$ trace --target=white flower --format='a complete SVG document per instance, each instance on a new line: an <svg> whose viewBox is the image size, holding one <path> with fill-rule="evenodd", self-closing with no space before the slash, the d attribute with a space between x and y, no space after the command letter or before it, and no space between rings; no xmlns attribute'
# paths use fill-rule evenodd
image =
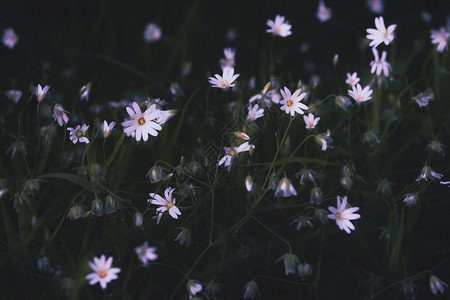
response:
<svg viewBox="0 0 450 300"><path fill-rule="evenodd" d="M302 264L301 262L298 266L298 273L301 278L304 279L312 274L312 270L311 266L307 263Z"/></svg>
<svg viewBox="0 0 450 300"><path fill-rule="evenodd" d="M447 288L447 284L442 281L434 275L432 275L429 280L430 288L433 294L436 295L443 294L445 289L446 286Z"/></svg>
<svg viewBox="0 0 450 300"><path fill-rule="evenodd" d="M245 285L242 291L243 291L243 298L246 299L254 299L259 293L258 287L255 281L253 280L252 280Z"/></svg>
<svg viewBox="0 0 450 300"><path fill-rule="evenodd" d="M420 174L419 175L416 179L417 182L421 181L423 178L426 182L429 179L433 180L438 179L440 180L443 176L442 174L435 172L432 168L428 166L424 166L421 170Z"/></svg>
<svg viewBox="0 0 450 300"><path fill-rule="evenodd" d="M372 48L372 51L374 55L374 60L370 64L372 68L371 67L371 72L372 74L376 72L376 76L380 75L383 70L384 77L389 75L389 71L391 68L390 64L386 61L387 52L383 50L382 55L380 60L379 55L379 54L376 48Z"/></svg>
<svg viewBox="0 0 450 300"><path fill-rule="evenodd" d="M9 28L5 29L2 37L2 41L4 45L10 49L13 49L16 44L19 41L18 36L17 36L12 28Z"/></svg>
<svg viewBox="0 0 450 300"><path fill-rule="evenodd" d="M143 225L143 217L142 213L138 212L136 212L134 216L134 219L135 227L139 227Z"/></svg>
<svg viewBox="0 0 450 300"><path fill-rule="evenodd" d="M311 129L315 128L315 127L318 123L320 119L320 117L315 118L313 114L311 113L309 113L308 116L305 116L304 114L303 118L306 125L306 129Z"/></svg>
<svg viewBox="0 0 450 300"><path fill-rule="evenodd" d="M248 192L251 192L253 189L253 180L251 176L249 175L247 175L245 179L245 185Z"/></svg>
<svg viewBox="0 0 450 300"><path fill-rule="evenodd" d="M222 70L226 67L234 67L235 65L235 50L231 48L225 48L224 51L225 59L220 59L220 63Z"/></svg>
<svg viewBox="0 0 450 300"><path fill-rule="evenodd" d="M43 89L39 83L35 90L35 95L36 95L39 102L43 100L48 91L50 87L51 86L46 85Z"/></svg>
<svg viewBox="0 0 450 300"><path fill-rule="evenodd" d="M146 25L146 26L143 33L143 37L144 41L150 43L150 42L154 42L160 40L162 35L162 31L160 27L156 24L151 22Z"/></svg>
<svg viewBox="0 0 450 300"><path fill-rule="evenodd" d="M430 89L429 89L424 92L420 93L413 97L412 98L413 101L417 101L416 102L419 106L420 107L425 107L430 103L428 102L434 100L434 94L432 90Z"/></svg>
<svg viewBox="0 0 450 300"><path fill-rule="evenodd" d="M70 131L70 140L75 144L79 141L84 143L89 144L89 140L86 136L86 132L89 127L89 125L83 124L82 126L78 124L76 128L69 127L67 130Z"/></svg>
<svg viewBox="0 0 450 300"><path fill-rule="evenodd" d="M284 37L288 36L292 34L290 30L291 29L291 25L286 22L285 23L285 18L284 16L276 15L275 20L276 21L268 20L267 19L267 24L270 28L265 31L268 33L273 33L273 35L277 35L283 37Z"/></svg>
<svg viewBox="0 0 450 300"><path fill-rule="evenodd" d="M155 120L160 117L160 110L157 109L155 103L146 109L143 114L139 106L136 102L132 103L133 108L129 107L125 107L127 111L132 120L127 120L121 123L124 128L124 132L128 134L134 132L135 134L136 141L140 141L142 137L144 141L148 141L148 135L157 136L158 134L157 130L161 130L162 128L160 124Z"/></svg>
<svg viewBox="0 0 450 300"><path fill-rule="evenodd" d="M322 1L319 1L319 5L317 11L316 16L319 20L320 22L324 22L329 20L331 18L332 14L331 8L324 5L326 4Z"/></svg>
<svg viewBox="0 0 450 300"><path fill-rule="evenodd" d="M340 230L345 230L349 234L355 229L354 225L349 220L355 220L360 218L361 215L353 213L359 210L359 207L346 208L347 206L347 196L344 196L341 202L341 197L337 195L337 207L331 207L327 208L333 213L328 215L328 218L331 219L336 220L336 223Z"/></svg>
<svg viewBox="0 0 450 300"><path fill-rule="evenodd" d="M209 83L213 85L211 86L224 89L235 86L236 85L232 83L239 77L240 74L234 74L234 68L232 67L225 67L223 70L223 76L221 76L217 74L213 75L216 77L209 77Z"/></svg>
<svg viewBox="0 0 450 300"><path fill-rule="evenodd" d="M108 126L108 123L105 119L102 127L103 133L104 138L107 138L110 134L116 123L113 120Z"/></svg>
<svg viewBox="0 0 450 300"><path fill-rule="evenodd" d="M380 44L384 42L386 45L390 45L388 44L393 41L394 37L393 33L397 25L391 25L386 29L383 18L381 15L379 18L375 18L375 21L376 29L374 29L370 28L366 30L368 34L366 35L367 39L372 40L369 46L377 47Z"/></svg>
<svg viewBox="0 0 450 300"><path fill-rule="evenodd" d="M359 84L360 79L357 74L357 72L352 73L354 74L347 73L347 78L345 82L346 83L351 86L353 86L357 84L358 82Z"/></svg>
<svg viewBox="0 0 450 300"><path fill-rule="evenodd" d="M259 109L259 105L257 104L256 104L252 107L250 104L248 107L248 114L247 119L251 121L254 121L259 118L264 116L264 109Z"/></svg>
<svg viewBox="0 0 450 300"><path fill-rule="evenodd" d="M449 36L450 38L450 33L446 31L444 27L441 27L439 31L435 30L431 30L431 43L433 44L437 44L437 51L439 52L443 52L446 47L447 49L448 42Z"/></svg>
<svg viewBox="0 0 450 300"><path fill-rule="evenodd" d="M283 100L280 101L281 106L282 105L280 109L285 111L287 114L291 114L291 116L294 116L295 112L296 112L303 115L304 111L302 110L306 110L309 108L304 104L300 102L300 101L306 97L306 93L301 93L301 89L297 89L294 93L295 94L291 94L291 91L286 87L284 87L284 92L281 88L280 90Z"/></svg>
<svg viewBox="0 0 450 300"><path fill-rule="evenodd" d="M158 205L161 207L157 208L157 224L159 224L161 218L163 213L167 210L171 216L175 219L178 219L178 215L182 215L179 209L175 206L176 201L174 197L172 200L172 194L175 189L170 187L168 187L165 191L164 196L165 194L165 198L164 198L157 194L153 193L149 193L149 194L152 199L148 199L148 202L151 202L151 204Z"/></svg>
<svg viewBox="0 0 450 300"><path fill-rule="evenodd" d="M321 150L324 151L325 151L329 148L328 147L332 148L333 147L329 146L329 142L330 144L333 140L334 139L330 138L330 130L328 129L326 133L322 133L316 136L316 142L321 146Z"/></svg>
<svg viewBox="0 0 450 300"><path fill-rule="evenodd" d="M244 143L237 147L224 147L224 149L226 153L224 157L222 157L218 164L218 166L224 164L224 166L228 167L228 171L230 171L232 163L232 162L236 156L237 157L239 153L247 151L251 151L249 150L255 148L255 146L251 144L248 143L250 142L244 142Z"/></svg>
<svg viewBox="0 0 450 300"><path fill-rule="evenodd" d="M109 257L106 261L106 256L102 254L100 258L94 257L94 263L88 262L91 269L92 269L93 273L88 274L85 278L86 280L90 280L88 284L93 285L99 283L102 289L106 289L107 285L109 282L118 278L117 273L121 272L120 268L111 268L113 257Z"/></svg>
<svg viewBox="0 0 450 300"><path fill-rule="evenodd" d="M5 96L12 100L17 104L20 99L22 95L22 91L18 90L9 90L5 92Z"/></svg>
<svg viewBox="0 0 450 300"><path fill-rule="evenodd" d="M189 299L190 299L198 293L202 291L203 287L202 289L202 284L195 280L189 280L187 283L187 289L189 293Z"/></svg>
<svg viewBox="0 0 450 300"><path fill-rule="evenodd" d="M148 246L148 242L144 242L142 245L135 248L135 251L138 257L145 266L149 261L151 261L156 260L158 257L159 256L155 253L156 249L155 247L150 247Z"/></svg>
<svg viewBox="0 0 450 300"><path fill-rule="evenodd" d="M284 177L279 182L274 195L276 198L279 194L282 197L296 196L298 194L297 193L295 189L290 180L286 177Z"/></svg>
<svg viewBox="0 0 450 300"><path fill-rule="evenodd" d="M61 105L57 104L55 104L53 112L53 117L55 121L57 121L60 126L64 126L62 125L68 123L69 117L68 119L67 113Z"/></svg>
<svg viewBox="0 0 450 300"><path fill-rule="evenodd" d="M366 86L363 90L360 84L359 83L355 86L352 86L352 90L348 90L349 95L355 100L357 104L370 100L372 98L371 95L373 92L374 91L370 89L370 86Z"/></svg>
<svg viewBox="0 0 450 300"><path fill-rule="evenodd" d="M79 90L80 95L80 99L83 100L87 101L89 100L89 96L91 88L91 82L89 82L89 83L81 87L80 92Z"/></svg>
<svg viewBox="0 0 450 300"><path fill-rule="evenodd" d="M403 201L404 204L409 207L413 207L416 203L418 200L418 195L415 193L408 193L404 195L405 197Z"/></svg>
<svg viewBox="0 0 450 300"><path fill-rule="evenodd" d="M287 253L285 254L276 261L281 261L279 260L283 259L285 268L285 274L286 276L292 273L293 274L295 274L297 266L297 265L299 262L298 257L295 255L291 253Z"/></svg>
<svg viewBox="0 0 450 300"><path fill-rule="evenodd" d="M264 105L270 108L272 104L273 103L278 104L280 101L281 96L273 89L266 92L262 91L262 93L257 94L253 96L249 99L249 103L253 103L257 99L259 103Z"/></svg>
<svg viewBox="0 0 450 300"><path fill-rule="evenodd" d="M340 95L335 98L335 104L345 111L349 108L348 107L352 105L352 103L348 97L342 96Z"/></svg>

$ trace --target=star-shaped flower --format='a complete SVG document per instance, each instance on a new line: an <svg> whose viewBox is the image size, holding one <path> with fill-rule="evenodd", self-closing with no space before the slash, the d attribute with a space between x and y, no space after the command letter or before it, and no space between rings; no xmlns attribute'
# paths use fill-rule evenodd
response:
<svg viewBox="0 0 450 300"><path fill-rule="evenodd" d="M327 208L333 213L328 215L328 218L331 219L336 220L336 223L340 230L345 230L349 234L356 228L349 220L355 220L360 218L361 215L353 213L359 210L359 207L347 208L347 196L343 196L342 201L340 196L337 196L337 207L331 207Z"/></svg>
<svg viewBox="0 0 450 300"><path fill-rule="evenodd" d="M117 273L121 272L120 268L111 268L113 257L109 257L106 261L106 256L102 254L100 258L94 256L94 262L89 262L89 265L93 272L85 276L86 280L90 280L88 284L93 285L99 283L102 289L106 289L107 285L109 282L118 278Z"/></svg>
<svg viewBox="0 0 450 300"><path fill-rule="evenodd" d="M366 35L367 39L372 40L369 46L377 47L379 45L384 42L387 45L393 41L394 37L394 33L393 33L396 28L397 24L391 25L386 29L383 18L381 15L379 18L375 18L375 23L376 29L370 28L366 30L368 34Z"/></svg>
<svg viewBox="0 0 450 300"><path fill-rule="evenodd" d="M218 75L220 74L214 74L215 78L213 77L209 77L209 83L213 85L211 86L224 89L235 86L236 85L232 83L239 77L240 74L234 74L234 68L232 67L224 67L223 72L223 76Z"/></svg>

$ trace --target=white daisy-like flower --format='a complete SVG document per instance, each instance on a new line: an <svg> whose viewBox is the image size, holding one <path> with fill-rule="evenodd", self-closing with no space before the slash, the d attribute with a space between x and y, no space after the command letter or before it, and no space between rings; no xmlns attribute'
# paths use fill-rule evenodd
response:
<svg viewBox="0 0 450 300"><path fill-rule="evenodd" d="M220 59L220 63L222 70L226 67L234 67L235 65L235 50L231 48L225 48L224 50L224 54L225 58L224 59Z"/></svg>
<svg viewBox="0 0 450 300"><path fill-rule="evenodd" d="M372 51L374 55L374 60L370 64L372 68L371 69L371 74L376 73L377 77L378 76L383 72L384 76L389 76L389 72L391 68L390 64L386 61L387 52L383 50L381 58L379 58L379 54L377 49L372 47Z"/></svg>
<svg viewBox="0 0 450 300"><path fill-rule="evenodd" d="M448 285L444 282L434 275L432 275L429 280L430 288L433 294L436 295L443 294L445 289Z"/></svg>
<svg viewBox="0 0 450 300"><path fill-rule="evenodd" d="M213 77L209 77L209 83L213 85L211 86L224 89L235 86L236 85L232 83L239 77L240 74L234 74L234 68L232 67L225 67L223 70L223 76L218 75L220 74L214 74L215 78Z"/></svg>
<svg viewBox="0 0 450 300"><path fill-rule="evenodd" d="M331 8L326 6L324 2L323 1L319 1L319 5L317 11L316 16L320 22L324 22L329 20L331 18L332 14Z"/></svg>
<svg viewBox="0 0 450 300"><path fill-rule="evenodd" d="M117 274L122 270L119 268L111 268L113 257L109 257L106 261L106 256L102 254L100 258L94 256L94 262L88 262L91 269L94 272L89 274L84 279L89 280L89 284L92 285L99 283L102 289L106 289L107 285L109 282L118 278Z"/></svg>
<svg viewBox="0 0 450 300"><path fill-rule="evenodd" d="M436 172L430 167L426 165L422 168L420 173L418 177L416 179L417 182L419 182L422 180L428 181L428 179L433 180L437 179L440 180L443 176L444 175Z"/></svg>
<svg viewBox="0 0 450 300"><path fill-rule="evenodd" d="M43 100L47 93L50 87L51 86L45 85L43 89L42 87L39 83L35 90L35 95L36 95L39 102Z"/></svg>
<svg viewBox="0 0 450 300"><path fill-rule="evenodd" d="M132 107L125 107L131 119L125 121L121 123L124 128L124 132L128 134L135 133L136 141L140 141L142 137L144 141L148 141L148 135L157 136L158 134L158 130L162 129L161 125L156 121L160 116L160 110L157 109L155 104L153 104L142 113L142 112L139 106L136 102L133 102Z"/></svg>
<svg viewBox="0 0 450 300"><path fill-rule="evenodd" d="M232 163L235 157L237 157L239 153L249 151L254 148L256 147L247 141L237 147L224 147L225 152L225 156L221 158L218 164L218 166L224 164L224 166L228 167L228 171L232 170L231 169Z"/></svg>
<svg viewBox="0 0 450 300"><path fill-rule="evenodd" d="M327 208L333 213L328 215L328 218L331 219L336 220L336 223L340 230L343 230L350 234L351 230L355 230L355 226L349 220L355 220L360 218L361 215L353 213L359 210L359 207L355 207L347 208L347 196L344 196L341 200L341 196L337 196L337 207L331 207Z"/></svg>
<svg viewBox="0 0 450 300"><path fill-rule="evenodd" d="M107 138L110 134L116 123L113 120L109 125L108 123L105 119L104 122L102 126L103 134L104 138Z"/></svg>
<svg viewBox="0 0 450 300"><path fill-rule="evenodd" d="M315 128L315 127L318 123L320 119L320 117L315 118L315 116L311 113L309 113L308 116L304 115L303 118L306 125L306 129L311 129Z"/></svg>
<svg viewBox="0 0 450 300"><path fill-rule="evenodd" d="M7 28L6 30L5 28L2 38L2 43L7 47L10 49L13 49L18 41L19 40L18 37L12 28Z"/></svg>
<svg viewBox="0 0 450 300"><path fill-rule="evenodd" d="M306 97L306 93L301 93L301 89L297 89L294 93L295 94L291 94L291 91L286 87L284 87L284 90L280 89L281 94L283 98L284 99L280 101L281 106L282 105L280 109L285 111L286 113L292 115L290 116L294 116L296 112L303 115L304 111L302 110L307 110L308 108L306 105L300 102L302 100Z"/></svg>
<svg viewBox="0 0 450 300"><path fill-rule="evenodd" d="M349 95L355 100L357 104L370 100L372 98L371 95L373 92L374 91L370 89L370 86L366 86L363 90L360 84L359 83L355 86L352 86L352 90L348 90Z"/></svg>
<svg viewBox="0 0 450 300"><path fill-rule="evenodd" d="M151 198L146 201L150 202L155 205L159 205L160 207L156 210L158 215L157 218L157 223L158 225L162 216L165 211L168 211L172 218L177 219L180 214L181 216L181 213L179 209L175 206L176 200L174 197L172 200L172 194L175 189L175 188L168 187L164 192L165 198L157 194L153 193L149 193L149 194Z"/></svg>
<svg viewBox="0 0 450 300"><path fill-rule="evenodd" d="M353 86L360 82L360 78L358 77L357 72L352 73L354 74L347 73L347 78L345 82L347 84L351 86Z"/></svg>
<svg viewBox="0 0 450 300"><path fill-rule="evenodd" d="M67 115L68 112L64 110L64 109L61 105L57 104L55 104L53 112L53 116L54 120L58 122L58 123L62 128L63 124L69 123L68 122L69 119Z"/></svg>
<svg viewBox="0 0 450 300"><path fill-rule="evenodd" d="M450 36L450 33L446 31L444 27L441 27L439 31L437 30L431 30L431 43L433 44L437 44L437 51L439 52L443 52L445 48L446 49L448 44L448 40Z"/></svg>
<svg viewBox="0 0 450 300"><path fill-rule="evenodd" d="M248 112L247 119L251 121L254 121L259 118L264 116L264 109L259 109L259 105L257 104L253 105L255 106L249 105L248 108Z"/></svg>
<svg viewBox="0 0 450 300"><path fill-rule="evenodd" d="M393 41L394 37L394 33L393 33L396 28L396 24L391 25L386 29L383 18L381 15L379 18L375 18L375 23L376 29L370 28L366 30L368 34L367 34L366 38L370 40L372 40L369 45L370 46L376 47L382 43L384 42L387 46L388 45Z"/></svg>
<svg viewBox="0 0 450 300"><path fill-rule="evenodd" d="M77 125L77 127L75 128L70 127L66 129L70 132L70 139L75 145L79 140L80 144L82 142L88 144L89 144L89 140L86 136L86 132L89 127L89 125L84 124L81 126L82 125Z"/></svg>
<svg viewBox="0 0 450 300"><path fill-rule="evenodd" d="M274 194L274 197L277 197L278 195L282 197L296 196L298 194L297 193L289 178L285 177L279 181L279 182Z"/></svg>
<svg viewBox="0 0 450 300"><path fill-rule="evenodd" d="M135 251L138 257L145 266L149 261L151 261L156 260L158 257L159 256L155 253L156 249L155 247L150 247L148 246L148 242L144 242L142 245L135 248Z"/></svg>
<svg viewBox="0 0 450 300"><path fill-rule="evenodd" d="M285 18L284 16L276 15L275 20L275 21L271 20L267 20L267 24L270 28L265 31L268 33L273 33L273 35L277 35L283 37L285 37L291 35L291 26L289 23L285 22Z"/></svg>
<svg viewBox="0 0 450 300"><path fill-rule="evenodd" d="M161 28L156 24L151 22L146 25L146 26L143 33L143 38L145 42L149 43L154 42L160 40L162 35L162 32Z"/></svg>

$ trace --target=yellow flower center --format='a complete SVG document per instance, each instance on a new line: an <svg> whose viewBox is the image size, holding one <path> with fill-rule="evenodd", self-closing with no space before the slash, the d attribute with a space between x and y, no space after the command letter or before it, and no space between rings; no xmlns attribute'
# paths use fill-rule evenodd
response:
<svg viewBox="0 0 450 300"><path fill-rule="evenodd" d="M312 122L310 122L308 123L310 127L311 127L315 124Z"/></svg>
<svg viewBox="0 0 450 300"><path fill-rule="evenodd" d="M340 214L339 212L335 214L336 220L341 220L341 212Z"/></svg>
<svg viewBox="0 0 450 300"><path fill-rule="evenodd" d="M286 106L291 107L293 104L293 102L291 99L287 100L286 105Z"/></svg>
<svg viewBox="0 0 450 300"><path fill-rule="evenodd" d="M83 132L79 130L77 131L76 131L75 135L77 135L75 136L79 138L83 136Z"/></svg>
<svg viewBox="0 0 450 300"><path fill-rule="evenodd" d="M237 150L232 149L231 151L230 149L229 155L231 156L235 156L237 154L236 151Z"/></svg>
<svg viewBox="0 0 450 300"><path fill-rule="evenodd" d="M105 270L100 270L98 273L98 274L101 278L105 278L107 275L107 271Z"/></svg>
<svg viewBox="0 0 450 300"><path fill-rule="evenodd" d="M146 249L144 248L142 248L140 252L140 256L144 257L145 255L146 257Z"/></svg>
<svg viewBox="0 0 450 300"><path fill-rule="evenodd" d="M224 87L228 87L229 85L229 81L225 79L222 79L220 82L221 86Z"/></svg>
<svg viewBox="0 0 450 300"><path fill-rule="evenodd" d="M170 201L167 205L167 209L168 207L170 209L173 205L172 201L171 203Z"/></svg>
<svg viewBox="0 0 450 300"><path fill-rule="evenodd" d="M138 124L142 126L143 125L147 122L146 121L144 117L140 117L137 121Z"/></svg>
<svg viewBox="0 0 450 300"><path fill-rule="evenodd" d="M60 110L57 110L56 113L59 117L60 116L64 113Z"/></svg>
<svg viewBox="0 0 450 300"><path fill-rule="evenodd" d="M386 31L384 35L384 38L387 39L389 35L387 31Z"/></svg>

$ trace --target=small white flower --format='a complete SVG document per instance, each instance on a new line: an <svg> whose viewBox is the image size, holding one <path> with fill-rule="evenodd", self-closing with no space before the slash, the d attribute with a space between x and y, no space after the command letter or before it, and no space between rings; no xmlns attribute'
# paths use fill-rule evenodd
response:
<svg viewBox="0 0 450 300"><path fill-rule="evenodd" d="M286 177L284 177L279 182L275 192L274 197L276 197L279 195L282 197L296 196L297 194L296 190L295 189L290 180Z"/></svg>
<svg viewBox="0 0 450 300"><path fill-rule="evenodd" d="M430 288L433 294L436 295L443 294L444 292L446 286L447 288L447 284L446 283L442 281L434 275L432 275L429 280Z"/></svg>
<svg viewBox="0 0 450 300"><path fill-rule="evenodd" d="M441 174L436 172L430 167L426 165L422 168L420 173L419 175L416 179L417 182L421 181L422 179L426 181L429 179L433 180L437 179L439 180L444 176Z"/></svg>
<svg viewBox="0 0 450 300"><path fill-rule="evenodd" d="M146 26L143 33L143 38L145 42L149 43L154 42L160 40L162 35L162 32L161 28L156 24L151 22L146 25Z"/></svg>
<svg viewBox="0 0 450 300"><path fill-rule="evenodd" d="M432 90L430 89L429 89L424 92L417 94L416 96L412 97L412 100L416 102L419 106L420 107L424 107L428 106L429 102L430 101L434 100L434 94Z"/></svg>
<svg viewBox="0 0 450 300"><path fill-rule="evenodd" d="M46 85L43 89L39 83L35 90L35 95L36 95L39 102L43 100L47 93L50 87L51 86Z"/></svg>
<svg viewBox="0 0 450 300"><path fill-rule="evenodd" d="M158 257L159 256L155 253L156 249L155 247L150 247L148 246L148 242L144 242L142 245L135 248L135 251L138 257L145 266L149 261L151 261L156 260Z"/></svg>
<svg viewBox="0 0 450 300"><path fill-rule="evenodd" d="M349 108L348 107L352 105L352 103L348 97L342 96L337 96L335 99L335 104L339 107L345 111Z"/></svg>
<svg viewBox="0 0 450 300"><path fill-rule="evenodd" d="M385 77L389 76L389 72L391 68L390 64L386 61L387 52L383 50L382 55L380 60L379 55L377 48L372 48L372 51L374 55L374 60L370 64L372 68L371 69L371 74L376 73L377 77L381 74L382 70Z"/></svg>
<svg viewBox="0 0 450 300"><path fill-rule="evenodd" d="M355 100L357 104L370 100L372 98L371 96L373 92L374 91L370 89L370 86L366 86L363 90L360 84L359 83L355 86L352 86L352 90L348 90L349 95Z"/></svg>
<svg viewBox="0 0 450 300"><path fill-rule="evenodd" d="M151 204L158 205L161 207L157 208L157 224L159 224L161 218L163 213L167 210L171 216L175 219L178 219L178 215L182 215L179 209L175 206L176 201L174 197L172 200L172 194L175 189L170 187L168 187L165 191L164 196L165 194L165 198L164 198L157 194L153 193L149 193L151 199L148 199L148 202L151 202Z"/></svg>
<svg viewBox="0 0 450 300"><path fill-rule="evenodd" d="M431 30L431 43L433 44L437 44L437 51L439 52L443 52L445 48L446 49L448 44L448 40L450 36L450 33L446 31L444 27L441 27L439 31L435 30Z"/></svg>
<svg viewBox="0 0 450 300"><path fill-rule="evenodd" d="M187 283L187 289L189 293L189 299L190 299L198 293L202 291L203 288L202 287L201 283L195 280L189 280Z"/></svg>
<svg viewBox="0 0 450 300"><path fill-rule="evenodd" d="M237 147L224 147L224 149L226 153L224 157L222 157L218 164L218 166L224 164L224 166L228 167L228 171L230 171L234 158L238 156L239 153L249 151L255 148L255 146L251 144L248 143L250 142L244 142L244 143Z"/></svg>
<svg viewBox="0 0 450 300"><path fill-rule="evenodd" d="M329 148L333 148L328 144L330 143L334 140L331 138L330 137L330 130L328 129L326 133L320 133L320 134L316 136L316 142L321 146L321 150L324 151L325 151Z"/></svg>
<svg viewBox="0 0 450 300"><path fill-rule="evenodd" d="M360 79L357 74L357 72L352 73L354 74L347 73L347 78L345 82L347 84L351 86L353 86L357 84L358 82L359 84Z"/></svg>
<svg viewBox="0 0 450 300"><path fill-rule="evenodd" d="M89 83L81 87L80 92L79 90L80 95L80 99L83 100L87 101L89 100L89 96L91 88L91 82L89 82Z"/></svg>
<svg viewBox="0 0 450 300"><path fill-rule="evenodd" d="M225 67L223 70L223 76L221 76L217 74L213 75L216 77L209 77L209 83L214 87L225 89L230 87L234 87L236 85L232 83L238 78L240 74L234 74L234 68L232 67Z"/></svg>
<svg viewBox="0 0 450 300"><path fill-rule="evenodd" d="M245 179L245 185L248 192L251 192L253 189L253 181L251 176L249 175L247 175Z"/></svg>
<svg viewBox="0 0 450 300"><path fill-rule="evenodd" d="M381 15L379 18L375 18L375 23L376 29L374 29L370 28L366 30L368 34L366 35L367 39L372 40L369 46L377 47L380 44L384 42L387 45L392 42L394 38L394 34L393 33L397 25L396 24L392 25L391 25L386 29L383 18Z"/></svg>
<svg viewBox="0 0 450 300"><path fill-rule="evenodd" d="M76 128L69 127L67 130L70 131L70 139L75 145L79 140L80 144L82 142L88 144L89 144L89 140L86 136L86 132L89 127L89 125L83 124L82 126L78 124Z"/></svg>
<svg viewBox="0 0 450 300"><path fill-rule="evenodd" d="M68 123L69 117L68 119L67 113L61 105L57 104L55 104L53 112L53 116L54 120L58 122L58 123L62 128L63 124L64 124Z"/></svg>
<svg viewBox="0 0 450 300"><path fill-rule="evenodd" d="M285 274L286 276L292 273L293 274L295 274L297 266L297 265L299 262L298 257L295 255L291 253L287 253L285 254L276 261L284 260L285 272Z"/></svg>
<svg viewBox="0 0 450 300"><path fill-rule="evenodd" d="M412 207L417 203L418 199L418 194L414 193L408 193L404 195L405 197L403 201L404 204L409 207Z"/></svg>
<svg viewBox="0 0 450 300"><path fill-rule="evenodd" d="M22 95L22 91L18 90L9 90L5 92L5 96L12 100L17 104L20 99Z"/></svg>
<svg viewBox="0 0 450 300"><path fill-rule="evenodd" d="M359 210L359 207L347 208L347 196L343 196L342 201L340 196L337 196L337 208L329 206L329 210L333 213L328 215L328 218L331 219L336 220L336 223L340 230L345 230L349 235L354 228L355 230L355 226L349 220L355 220L360 218L361 215L353 213Z"/></svg>
<svg viewBox="0 0 450 300"><path fill-rule="evenodd" d="M88 274L84 279L89 280L89 284L92 285L99 283L102 289L106 289L107 285L109 282L118 278L117 274L122 270L119 268L111 268L113 257L109 257L106 261L106 256L102 254L100 258L94 256L94 262L88 262L91 269L92 269L93 273Z"/></svg>
<svg viewBox="0 0 450 300"><path fill-rule="evenodd" d="M302 89L298 89L293 93L295 94L291 94L291 91L286 87L284 87L284 90L280 89L281 94L283 98L284 99L280 101L281 106L280 109L285 111L286 113L292 115L290 116L294 116L296 112L303 115L304 111L302 110L307 110L308 108L309 107L299 101L303 100L306 96L306 93L301 93Z"/></svg>
<svg viewBox="0 0 450 300"><path fill-rule="evenodd" d="M291 35L291 26L289 23L285 22L285 18L284 16L276 15L275 20L275 21L271 20L267 20L267 24L270 28L265 31L268 33L273 33L273 35L277 35L283 37L285 37Z"/></svg>
<svg viewBox="0 0 450 300"><path fill-rule="evenodd" d="M139 227L143 225L143 217L142 213L138 212L136 212L134 216L134 221L135 227Z"/></svg>
<svg viewBox="0 0 450 300"><path fill-rule="evenodd" d="M320 117L315 118L313 114L311 113L309 113L308 116L303 116L304 121L306 125L305 124L306 129L314 129L315 127L318 123L320 119Z"/></svg>
<svg viewBox="0 0 450 300"><path fill-rule="evenodd" d="M259 118L264 116L264 109L259 109L259 105L257 104L256 104L252 107L250 104L248 107L248 112L247 119L251 121L254 121Z"/></svg>
<svg viewBox="0 0 450 300"><path fill-rule="evenodd" d="M235 65L235 50L231 48L226 48L225 47L224 52L225 59L220 59L220 63L222 70L226 67L234 67Z"/></svg>
<svg viewBox="0 0 450 300"><path fill-rule="evenodd" d="M6 30L5 28L2 38L2 43L7 47L10 49L13 49L18 41L18 36L17 36L12 28L7 28Z"/></svg>
<svg viewBox="0 0 450 300"><path fill-rule="evenodd" d="M243 293L243 298L246 299L253 299L259 294L259 290L257 285L255 281L253 280L252 280L245 285L242 291Z"/></svg>
<svg viewBox="0 0 450 300"><path fill-rule="evenodd" d="M316 16L319 20L320 22L324 22L329 20L331 18L332 14L331 8L324 5L326 4L322 1L319 1L319 5L317 11Z"/></svg>
<svg viewBox="0 0 450 300"><path fill-rule="evenodd" d="M312 274L312 270L311 266L307 263L302 264L301 262L298 266L298 273L301 278L304 279Z"/></svg>
<svg viewBox="0 0 450 300"><path fill-rule="evenodd" d="M102 127L103 133L104 138L107 138L110 134L116 123L113 120L109 125L108 123L105 119Z"/></svg>
<svg viewBox="0 0 450 300"><path fill-rule="evenodd" d="M148 141L148 135L157 136L158 134L158 130L161 130L162 128L157 119L161 117L160 114L161 111L157 109L155 104L153 104L142 113L142 112L139 106L136 102L133 102L132 107L126 107L126 109L131 119L132 120L127 120L121 123L124 128L125 133L129 134L134 132L135 134L136 141L140 141L142 137L144 141Z"/></svg>

